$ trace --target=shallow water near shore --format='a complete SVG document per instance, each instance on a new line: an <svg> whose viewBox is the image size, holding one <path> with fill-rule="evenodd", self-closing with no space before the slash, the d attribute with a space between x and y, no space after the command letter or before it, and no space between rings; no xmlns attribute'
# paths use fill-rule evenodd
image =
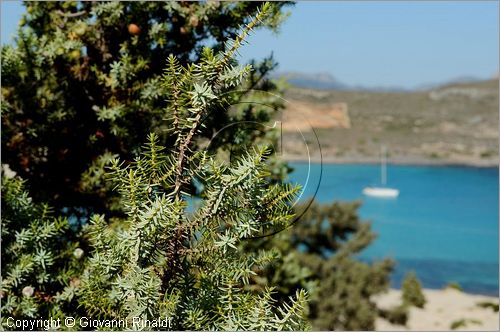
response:
<svg viewBox="0 0 500 332"><path fill-rule="evenodd" d="M378 234L378 239L359 256L366 261L383 257L391 257L397 260L396 270L393 275L392 286L398 288L406 271L415 270L426 288L440 288L451 282L457 282L466 292L498 295L498 208L498 167L485 168L454 166L416 166L388 165L388 187L400 189L400 196L395 199L382 199L363 196L362 189L367 186L380 184L380 169L379 165L324 164L322 168L322 177L316 198L323 204L335 200L347 201L358 200L363 202L360 212L362 219L371 221L373 230ZM314 194L321 170L320 164L311 164L308 183L302 197L308 197ZM291 162L294 172L289 176L292 182L305 184L309 168L307 163Z"/></svg>

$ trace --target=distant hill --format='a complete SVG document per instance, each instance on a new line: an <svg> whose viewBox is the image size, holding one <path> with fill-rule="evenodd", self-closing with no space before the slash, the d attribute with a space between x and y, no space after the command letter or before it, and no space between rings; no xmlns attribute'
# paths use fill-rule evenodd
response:
<svg viewBox="0 0 500 332"><path fill-rule="evenodd" d="M457 77L453 79L447 80L442 82L426 84L421 85L417 88L414 90L426 91L448 86L450 85L461 84L473 83L485 81L486 80L481 78L470 76L460 76L462 77ZM495 78L498 79L498 77Z"/></svg>
<svg viewBox="0 0 500 332"><path fill-rule="evenodd" d="M356 86L345 84L337 79L329 73L325 72L312 73L290 72L279 72L271 76L274 78L283 78L287 80L287 82L293 86L300 88L323 90L352 91L361 91L384 92L398 92L409 91L408 89L397 87L368 87L357 85Z"/></svg>
<svg viewBox="0 0 500 332"><path fill-rule="evenodd" d="M337 80L334 76L329 73L322 72L318 73L311 73L289 72L281 72L274 75L275 78L285 78L291 85L302 88L306 88L328 90L350 90L351 87Z"/></svg>
<svg viewBox="0 0 500 332"><path fill-rule="evenodd" d="M478 81L473 80L445 85L432 89L401 92L387 91L331 90L292 87L286 91L285 96L288 103L283 118L284 124L283 149L292 157L300 158L304 151L303 140L314 143L316 134L319 139L324 160L342 162L371 161L378 162L381 143L388 146L391 162L422 163L447 163L481 165L498 165L499 85L498 79ZM310 130L311 126L315 129L315 134ZM296 128L300 129L301 133L296 133Z"/></svg>
<svg viewBox="0 0 500 332"><path fill-rule="evenodd" d="M423 91L427 91L440 88L448 85L472 83L484 81L484 79L470 76L464 76L440 82L424 84L412 89L400 87L368 87L360 85L349 85L337 79L331 74L327 72L309 73L305 73L289 71L283 71L272 75L273 78L282 78L286 79L288 83L295 87L300 88L323 90L352 91L385 92L400 92Z"/></svg>

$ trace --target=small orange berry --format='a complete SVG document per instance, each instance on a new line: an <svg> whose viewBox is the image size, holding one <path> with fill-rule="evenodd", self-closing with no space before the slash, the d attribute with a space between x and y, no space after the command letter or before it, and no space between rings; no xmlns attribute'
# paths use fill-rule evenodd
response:
<svg viewBox="0 0 500 332"><path fill-rule="evenodd" d="M137 25L133 23L132 23L128 25L128 30L130 34L135 35L139 35L141 31L140 27Z"/></svg>

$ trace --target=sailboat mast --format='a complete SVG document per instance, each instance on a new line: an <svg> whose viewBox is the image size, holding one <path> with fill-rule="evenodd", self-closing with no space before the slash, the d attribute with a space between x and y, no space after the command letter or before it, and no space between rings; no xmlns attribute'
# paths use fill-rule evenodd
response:
<svg viewBox="0 0 500 332"><path fill-rule="evenodd" d="M387 150L385 146L382 146L381 151L381 182L385 187L387 180Z"/></svg>

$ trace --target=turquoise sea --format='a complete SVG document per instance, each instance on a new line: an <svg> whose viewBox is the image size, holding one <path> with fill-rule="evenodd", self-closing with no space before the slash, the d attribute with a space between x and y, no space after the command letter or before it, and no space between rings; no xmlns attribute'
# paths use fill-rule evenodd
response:
<svg viewBox="0 0 500 332"><path fill-rule="evenodd" d="M466 292L498 295L499 259L498 248L499 228L498 168L457 167L453 166L410 166L388 165L388 186L399 189L400 197L393 199L370 198L362 195L362 189L367 186L380 184L380 165L323 164L321 181L318 186L321 168L320 164L290 163L294 170L289 180L303 185L307 182L302 198L310 197L317 190L316 198L321 202L361 200L363 204L359 212L363 219L371 222L373 230L379 235L374 243L359 256L365 261L383 257L392 257L398 262L392 280L393 287L399 287L403 276L408 270L414 270L426 288L440 288L451 282L458 282Z"/></svg>

